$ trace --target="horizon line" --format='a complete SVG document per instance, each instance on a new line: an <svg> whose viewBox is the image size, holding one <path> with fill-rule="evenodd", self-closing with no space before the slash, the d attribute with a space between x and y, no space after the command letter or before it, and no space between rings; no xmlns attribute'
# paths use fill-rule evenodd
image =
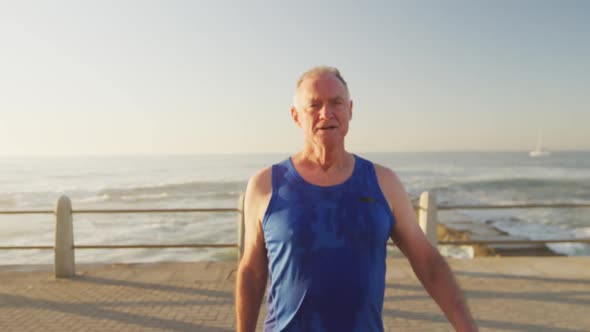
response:
<svg viewBox="0 0 590 332"><path fill-rule="evenodd" d="M13 157L138 157L161 156L210 156L249 155L265 155L288 154L296 153L298 151L284 152L270 151L272 152L202 152L180 153L55 153L33 154L29 153L17 154L0 154L0 158ZM386 151L346 151L357 154L373 154L418 153L528 153L530 150L469 150L451 150L408 150ZM590 149L565 149L561 150L551 150L550 153L576 152L581 153L585 152L590 154Z"/></svg>

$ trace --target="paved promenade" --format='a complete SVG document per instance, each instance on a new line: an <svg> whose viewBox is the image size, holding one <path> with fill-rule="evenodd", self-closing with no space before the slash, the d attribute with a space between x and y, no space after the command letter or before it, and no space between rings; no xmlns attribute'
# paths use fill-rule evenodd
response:
<svg viewBox="0 0 590 332"><path fill-rule="evenodd" d="M194 263L120 264L97 266L78 265L76 278L55 280L52 276L51 267L0 266L0 331L232 331L235 325L233 299L236 265L232 262L200 262ZM533 257L501 258L489 257L470 260L449 260L466 294L481 331L590 331L590 257ZM383 314L386 331L452 331L450 325L416 280L406 260L401 257L388 260L387 286Z"/></svg>

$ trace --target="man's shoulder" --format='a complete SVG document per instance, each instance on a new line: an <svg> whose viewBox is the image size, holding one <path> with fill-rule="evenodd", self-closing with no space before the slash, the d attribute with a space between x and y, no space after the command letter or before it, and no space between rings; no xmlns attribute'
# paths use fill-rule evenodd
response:
<svg viewBox="0 0 590 332"><path fill-rule="evenodd" d="M256 173L249 179L248 184L248 191L253 193L260 194L264 194L272 190L272 166L268 166L263 168Z"/></svg>
<svg viewBox="0 0 590 332"><path fill-rule="evenodd" d="M248 183L248 187L254 189L263 193L269 193L272 189L272 182L273 172L278 172L279 176L282 173L288 172L290 167L289 164L289 160L288 158L279 162L261 169L257 172L249 179Z"/></svg>
<svg viewBox="0 0 590 332"><path fill-rule="evenodd" d="M260 170L249 179L246 191L245 200L245 205L246 211L251 210L254 215L253 220L261 221L268 205L272 194L272 166L268 166Z"/></svg>
<svg viewBox="0 0 590 332"><path fill-rule="evenodd" d="M395 172L391 168L375 163L373 163L378 182L380 187L382 191L390 202L393 202L394 197L401 192L406 192L399 178Z"/></svg>
<svg viewBox="0 0 590 332"><path fill-rule="evenodd" d="M377 163L373 163L375 171L376 174L380 183L382 182L386 183L388 182L397 181L398 178L396 173L390 168L379 164Z"/></svg>

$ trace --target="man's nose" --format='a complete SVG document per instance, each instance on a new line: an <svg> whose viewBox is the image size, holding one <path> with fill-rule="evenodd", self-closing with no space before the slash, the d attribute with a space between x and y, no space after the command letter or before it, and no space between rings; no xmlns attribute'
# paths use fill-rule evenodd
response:
<svg viewBox="0 0 590 332"><path fill-rule="evenodd" d="M333 110L331 106L327 103L323 105L323 106L319 111L320 118L325 119L331 119L333 116Z"/></svg>

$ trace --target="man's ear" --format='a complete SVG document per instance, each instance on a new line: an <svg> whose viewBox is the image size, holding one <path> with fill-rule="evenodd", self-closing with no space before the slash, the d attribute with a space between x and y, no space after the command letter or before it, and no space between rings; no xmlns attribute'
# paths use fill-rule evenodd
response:
<svg viewBox="0 0 590 332"><path fill-rule="evenodd" d="M292 118L296 125L301 128L301 124L299 120L299 115L295 106L292 106L291 109L290 108Z"/></svg>

